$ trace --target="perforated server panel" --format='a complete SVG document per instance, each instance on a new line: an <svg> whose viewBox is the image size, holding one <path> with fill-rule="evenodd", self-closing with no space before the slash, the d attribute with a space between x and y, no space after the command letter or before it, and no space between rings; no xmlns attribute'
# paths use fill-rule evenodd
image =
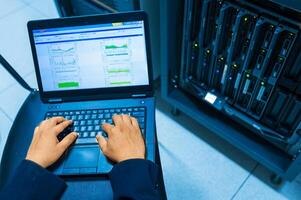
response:
<svg viewBox="0 0 301 200"><path fill-rule="evenodd" d="M180 58L166 61L169 67L162 71L162 78L163 96L177 108L188 111L193 118L203 124L207 121L207 127L215 131L222 127L227 127L218 134L251 155L255 159L260 160L275 171L284 168L282 172L291 168L290 164L299 157L301 150L301 39L300 31L301 23L301 6L296 6L294 1L289 0L285 6L276 0L265 1L211 0L192 0L190 1L175 1L178 8L172 11L182 17L174 18L170 17L166 20L175 20L177 24L181 23L182 32L166 40L166 45L174 50L166 50L166 57ZM280 167L275 164L274 168L269 165L272 161L278 162L282 159L285 164ZM167 25L171 29L180 29L179 25ZM209 122L216 123L218 127L214 127ZM170 13L171 8L166 6L166 10ZM189 109L197 109L196 113ZM163 84L167 80L167 85ZM263 156L258 156L261 152ZM254 150L255 145L258 149ZM236 127L245 127L241 129Z"/></svg>
<svg viewBox="0 0 301 200"><path fill-rule="evenodd" d="M297 149L301 149L301 146L292 149L292 145L301 145L290 140L291 135L298 134L298 126L300 122L300 99L298 93L290 92L287 96L287 101L281 106L281 110L273 117L278 105L277 95L281 87L278 83L284 68L291 68L287 63L289 59L294 60L291 51L300 51L300 49L293 48L299 33L297 22L282 16L276 16L271 13L259 11L251 4L243 5L236 2L215 0L206 0L202 2L196 0L185 2L186 12L190 12L190 18L185 18L185 23L182 52L185 56L182 66L182 74L181 87L200 100L208 103L225 114L230 113L224 108L231 109L231 116L245 116L241 118L235 117L238 123L246 124L253 128L256 133L291 154L295 154ZM208 101L208 94L215 100ZM199 7L193 6L198 1ZM288 75L293 73L289 70ZM299 73L298 69L293 70Z"/></svg>

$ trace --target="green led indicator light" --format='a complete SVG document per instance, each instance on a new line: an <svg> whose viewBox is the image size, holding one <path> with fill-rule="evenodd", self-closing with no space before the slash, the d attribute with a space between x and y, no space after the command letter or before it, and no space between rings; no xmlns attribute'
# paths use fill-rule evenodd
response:
<svg viewBox="0 0 301 200"><path fill-rule="evenodd" d="M244 17L244 22L248 21L248 18L246 17Z"/></svg>
<svg viewBox="0 0 301 200"><path fill-rule="evenodd" d="M194 47L198 47L198 44L196 43L195 42Z"/></svg>
<svg viewBox="0 0 301 200"><path fill-rule="evenodd" d="M222 61L225 59L222 57L219 59Z"/></svg>
<svg viewBox="0 0 301 200"><path fill-rule="evenodd" d="M261 82L262 87L264 84L264 82Z"/></svg>
<svg viewBox="0 0 301 200"><path fill-rule="evenodd" d="M206 51L207 54L210 54L210 50L208 48Z"/></svg>
<svg viewBox="0 0 301 200"><path fill-rule="evenodd" d="M251 76L248 74L246 74L246 77L249 78Z"/></svg>

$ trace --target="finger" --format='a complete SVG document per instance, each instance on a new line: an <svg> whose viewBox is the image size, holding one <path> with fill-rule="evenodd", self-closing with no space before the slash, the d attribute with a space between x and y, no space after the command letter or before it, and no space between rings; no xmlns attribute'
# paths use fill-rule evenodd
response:
<svg viewBox="0 0 301 200"><path fill-rule="evenodd" d="M66 149L75 141L78 136L78 134L79 133L73 132L69 134L65 137L64 138L62 141L57 144L59 150L62 155Z"/></svg>
<svg viewBox="0 0 301 200"><path fill-rule="evenodd" d="M120 126L121 125L123 120L122 121L122 116L120 115L115 115L112 117L114 122L115 126Z"/></svg>
<svg viewBox="0 0 301 200"><path fill-rule="evenodd" d="M33 138L36 138L38 136L39 130L38 132L39 126L38 126L36 127L35 127L33 135Z"/></svg>
<svg viewBox="0 0 301 200"><path fill-rule="evenodd" d="M137 119L133 117L130 117L131 121L131 123L134 127L139 129L139 125Z"/></svg>
<svg viewBox="0 0 301 200"><path fill-rule="evenodd" d="M123 114L122 117L124 123L128 125L131 125L131 120L129 115Z"/></svg>
<svg viewBox="0 0 301 200"><path fill-rule="evenodd" d="M63 121L63 122L59 124L54 127L55 129L56 134L58 134L65 130L68 126L72 124L72 121L70 120L65 120L67 121Z"/></svg>
<svg viewBox="0 0 301 200"><path fill-rule="evenodd" d="M40 136L39 132L40 134L39 127L38 125L34 130L32 142L33 141L39 140L38 139Z"/></svg>
<svg viewBox="0 0 301 200"><path fill-rule="evenodd" d="M49 122L53 125L59 124L60 123L66 120L64 117L53 117L49 119Z"/></svg>
<svg viewBox="0 0 301 200"><path fill-rule="evenodd" d="M104 123L103 125L102 123L102 128L108 135L108 137L112 136L112 128L114 128L114 126L110 124L106 123Z"/></svg>
<svg viewBox="0 0 301 200"><path fill-rule="evenodd" d="M105 154L105 153L107 149L107 141L102 135L98 134L96 137L98 143L100 147L100 148L104 154Z"/></svg>

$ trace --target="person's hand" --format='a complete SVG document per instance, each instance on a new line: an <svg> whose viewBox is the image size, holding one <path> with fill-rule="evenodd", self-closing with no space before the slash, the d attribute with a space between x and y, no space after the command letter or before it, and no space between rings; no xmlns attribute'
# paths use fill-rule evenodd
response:
<svg viewBox="0 0 301 200"><path fill-rule="evenodd" d="M109 159L118 163L125 160L132 159L145 159L145 144L140 130L139 125L136 119L127 115L113 115L113 119L115 126L110 124L106 123L102 125L103 130L108 134L108 139L106 139L101 135L97 135L96 137L100 147L104 155L108 157Z"/></svg>
<svg viewBox="0 0 301 200"><path fill-rule="evenodd" d="M36 163L45 168L56 162L70 145L75 141L78 135L77 133L73 132L69 134L60 142L58 141L57 136L61 132L72 123L72 121L66 120L62 117L54 117L47 120L42 121L39 126L35 127L33 138L31 144L27 153L26 160L30 160Z"/></svg>

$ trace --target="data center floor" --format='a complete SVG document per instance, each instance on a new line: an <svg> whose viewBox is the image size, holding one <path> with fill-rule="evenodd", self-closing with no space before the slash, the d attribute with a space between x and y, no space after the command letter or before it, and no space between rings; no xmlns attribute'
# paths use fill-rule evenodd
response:
<svg viewBox="0 0 301 200"><path fill-rule="evenodd" d="M272 173L268 170L250 158L190 119L183 114L179 116L175 117L170 114L171 107L160 99L158 91L156 119L161 160L168 199L301 199L301 175L292 182L285 182L281 186L275 187L270 183L269 179ZM29 43L27 35L26 24L28 20L35 19L59 17L52 0L0 0L0 52L15 68L28 83L33 87L37 87ZM10 78L6 71L0 67L0 156L2 153L4 144L10 128L19 108L28 94L28 92L23 89Z"/></svg>

